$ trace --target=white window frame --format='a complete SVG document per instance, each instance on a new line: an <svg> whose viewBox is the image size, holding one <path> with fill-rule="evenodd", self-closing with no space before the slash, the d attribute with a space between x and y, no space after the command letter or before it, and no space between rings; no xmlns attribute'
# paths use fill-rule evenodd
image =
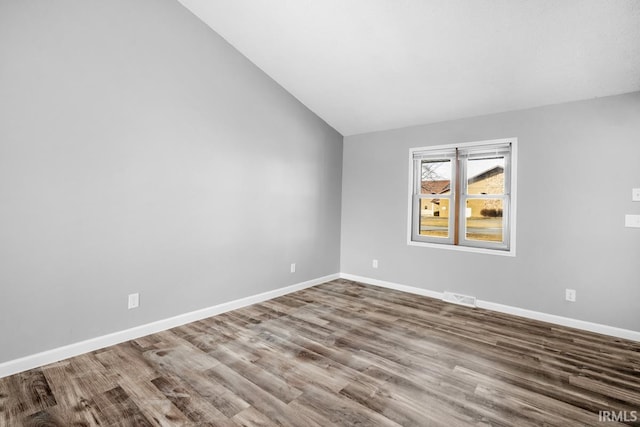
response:
<svg viewBox="0 0 640 427"><path fill-rule="evenodd" d="M425 247L508 256L516 256L516 222L517 170L517 138L500 139L412 148L409 151L409 175L407 243L411 246ZM458 244L454 244L453 235L455 225L451 224L453 220L450 215L450 236L446 238L429 237L419 235L419 209L420 199L425 197L434 198L434 195L424 195L419 191L421 184L421 160L415 160L416 156L435 159L440 158L454 158L449 154L458 150L465 152L481 151L492 146L510 145L510 152L505 162L505 172L506 182L505 195L466 195L466 186L467 180L465 167L461 167L459 177L461 183L458 187L455 182L456 172L452 173L451 182L451 195L438 195L438 198L449 198L451 209L456 202L460 212L465 212L467 200L475 198L488 198L501 199L503 203L503 232L505 237L503 242L489 242L466 239L466 222L463 217L460 222L458 234L459 238ZM456 195L456 188L461 190ZM460 166L455 164L455 168Z"/></svg>

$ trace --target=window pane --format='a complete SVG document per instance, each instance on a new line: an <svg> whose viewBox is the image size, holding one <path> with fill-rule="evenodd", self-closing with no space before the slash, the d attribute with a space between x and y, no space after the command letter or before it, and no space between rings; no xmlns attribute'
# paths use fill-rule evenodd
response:
<svg viewBox="0 0 640 427"><path fill-rule="evenodd" d="M449 223L449 199L427 199L420 199L420 235L434 237L438 237L445 238L449 237L449 231L448 227Z"/></svg>
<svg viewBox="0 0 640 427"><path fill-rule="evenodd" d="M466 220L466 239L473 240L496 242L502 242L503 238L503 201L498 199L468 199L466 205L466 210L465 214Z"/></svg>
<svg viewBox="0 0 640 427"><path fill-rule="evenodd" d="M444 160L425 160L421 161L421 194L450 194L451 190L450 185L452 167L451 162L448 158Z"/></svg>
<svg viewBox="0 0 640 427"><path fill-rule="evenodd" d="M493 158L467 159L467 194L505 194L505 157L497 157Z"/></svg>

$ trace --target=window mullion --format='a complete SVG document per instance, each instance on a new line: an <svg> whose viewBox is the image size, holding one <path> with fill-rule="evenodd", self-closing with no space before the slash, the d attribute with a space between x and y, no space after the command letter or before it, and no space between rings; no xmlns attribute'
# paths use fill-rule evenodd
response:
<svg viewBox="0 0 640 427"><path fill-rule="evenodd" d="M452 205L454 208L454 218L453 231L454 235L453 244L455 245L459 245L460 233L460 207L459 203L461 192L461 185L462 181L461 172L462 168L460 166L459 151L456 147L456 152L455 161L453 162L454 168L454 187L452 197Z"/></svg>

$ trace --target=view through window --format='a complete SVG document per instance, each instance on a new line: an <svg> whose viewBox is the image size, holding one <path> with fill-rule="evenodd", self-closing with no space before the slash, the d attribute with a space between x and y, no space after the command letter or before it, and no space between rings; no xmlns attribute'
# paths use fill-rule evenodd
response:
<svg viewBox="0 0 640 427"><path fill-rule="evenodd" d="M501 140L446 146L428 147L411 150L412 168L411 211L411 242L434 243L509 251L511 247L512 221L510 214L512 210L512 155L514 140Z"/></svg>

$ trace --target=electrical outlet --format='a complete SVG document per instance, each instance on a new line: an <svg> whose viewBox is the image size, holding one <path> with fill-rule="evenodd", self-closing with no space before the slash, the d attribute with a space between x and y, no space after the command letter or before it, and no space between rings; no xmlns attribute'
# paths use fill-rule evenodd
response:
<svg viewBox="0 0 640 427"><path fill-rule="evenodd" d="M375 258L372 262L372 267L375 269L379 268L378 267L378 260L376 259Z"/></svg>
<svg viewBox="0 0 640 427"><path fill-rule="evenodd" d="M633 188L632 191L632 201L640 201L640 188Z"/></svg>
<svg viewBox="0 0 640 427"><path fill-rule="evenodd" d="M294 263L292 263L290 267L290 271L291 273L295 273L296 271L296 264Z"/></svg>
<svg viewBox="0 0 640 427"><path fill-rule="evenodd" d="M139 305L139 293L135 293L133 294L129 294L128 297L128 309L130 309L137 308Z"/></svg>
<svg viewBox="0 0 640 427"><path fill-rule="evenodd" d="M570 302L576 302L576 290L572 289L566 289L565 292L565 299Z"/></svg>

